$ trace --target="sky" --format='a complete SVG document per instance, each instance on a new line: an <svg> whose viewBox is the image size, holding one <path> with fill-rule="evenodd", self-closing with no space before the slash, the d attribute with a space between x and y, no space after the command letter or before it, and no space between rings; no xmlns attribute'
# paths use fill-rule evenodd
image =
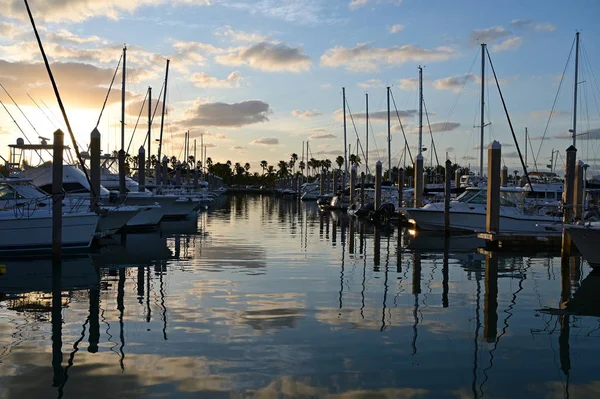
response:
<svg viewBox="0 0 600 399"><path fill-rule="evenodd" d="M85 151L123 50L127 45L125 143L132 142L129 153L136 154L147 134L146 90L152 86L152 108L163 85L167 58L170 62L162 154L183 157L184 133L189 130L192 143L196 139L199 159L201 134L212 161L250 163L255 172L263 159L274 165L296 153L302 159L303 143L309 142L310 158L333 160L344 151L342 86L347 90L347 142L354 154L358 137L362 162L366 149L365 94L369 94L369 165L381 160L387 170L387 85L392 92L391 149L393 166L410 164L398 114L413 158L418 148L418 67L423 66L423 98L427 113L422 117L425 165L443 164L446 159L477 170L479 163L481 78L481 44L486 42L521 151L525 152L525 127L530 137L527 154L529 168L547 171L552 150L559 150L556 166L562 172L565 149L573 142L568 131L573 127L574 48L575 31L581 31L577 123L578 158L591 165L592 173L600 173L600 90L594 67L600 65L598 16L600 5L596 0L555 1L389 0L29 0L30 5L78 143ZM33 143L65 127L22 0L0 0L3 11L0 21L0 82L23 111L0 89L0 99L17 123L0 108L0 155L8 156L8 145L24 134ZM486 58L485 81L485 149L493 139L503 144L503 162L511 170L522 170L517 151L489 63ZM121 143L121 72L118 72L99 125L103 151L119 150ZM156 155L162 107L160 102L152 127L151 152Z"/></svg>

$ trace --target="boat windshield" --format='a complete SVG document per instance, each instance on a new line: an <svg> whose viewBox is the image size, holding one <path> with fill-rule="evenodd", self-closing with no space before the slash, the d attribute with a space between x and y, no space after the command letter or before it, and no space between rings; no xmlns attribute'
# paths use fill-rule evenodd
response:
<svg viewBox="0 0 600 399"><path fill-rule="evenodd" d="M479 194L481 190L465 190L461 195L456 198L456 201L463 202L468 202L473 198Z"/></svg>
<svg viewBox="0 0 600 399"><path fill-rule="evenodd" d="M471 204L487 204L487 190L467 190L457 198L456 201L463 202L467 202ZM511 191L500 191L500 206L507 206L516 207L519 202L520 193Z"/></svg>

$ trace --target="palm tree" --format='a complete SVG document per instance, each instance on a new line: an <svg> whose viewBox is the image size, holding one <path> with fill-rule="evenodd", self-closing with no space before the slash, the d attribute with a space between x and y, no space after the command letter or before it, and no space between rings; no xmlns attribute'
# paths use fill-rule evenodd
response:
<svg viewBox="0 0 600 399"><path fill-rule="evenodd" d="M287 177L289 172L288 171L288 164L286 161L280 160L278 164L279 169L278 173L280 177Z"/></svg>
<svg viewBox="0 0 600 399"><path fill-rule="evenodd" d="M262 160L260 163L260 165L263 170L263 175L264 175L266 170L268 166L268 164L266 160Z"/></svg>
<svg viewBox="0 0 600 399"><path fill-rule="evenodd" d="M270 176L274 174L275 172L273 165L268 165L267 170L268 175Z"/></svg>
<svg viewBox="0 0 600 399"><path fill-rule="evenodd" d="M296 153L292 153L291 155L290 164L291 169L292 167L292 172L296 171L295 170L295 163L296 163L298 159L298 155Z"/></svg>
<svg viewBox="0 0 600 399"><path fill-rule="evenodd" d="M246 172L246 174L247 176L249 171L251 167L251 166L247 161L244 165L244 168Z"/></svg>
<svg viewBox="0 0 600 399"><path fill-rule="evenodd" d="M349 157L349 160L350 164L358 167L361 163L361 160L359 156L355 154L351 154Z"/></svg>
<svg viewBox="0 0 600 399"><path fill-rule="evenodd" d="M157 158L156 155L151 155L150 160L150 165L151 167L155 167L157 162Z"/></svg>
<svg viewBox="0 0 600 399"><path fill-rule="evenodd" d="M191 166L189 167L193 167L195 163L195 159L193 155L189 155L191 156L188 156L188 160L187 160L189 165Z"/></svg>
<svg viewBox="0 0 600 399"><path fill-rule="evenodd" d="M341 172L341 169L344 163L344 157L342 156L337 156L335 160L335 161L338 166L338 168Z"/></svg>
<svg viewBox="0 0 600 399"><path fill-rule="evenodd" d="M239 175L240 174L239 171L242 170L243 172L243 169L240 163L238 162L236 162L234 166L234 172Z"/></svg>
<svg viewBox="0 0 600 399"><path fill-rule="evenodd" d="M226 163L227 166L231 167L232 163L230 160L227 160Z"/></svg>
<svg viewBox="0 0 600 399"><path fill-rule="evenodd" d="M300 168L301 173L303 173L305 168L305 163L304 161L300 161L299 166L299 170Z"/></svg>
<svg viewBox="0 0 600 399"><path fill-rule="evenodd" d="M173 169L177 166L177 158L174 156L171 157L169 162L170 162Z"/></svg>
<svg viewBox="0 0 600 399"><path fill-rule="evenodd" d="M332 165L332 164L331 160L327 159L326 158L323 162L322 160L322 165L328 172Z"/></svg>
<svg viewBox="0 0 600 399"><path fill-rule="evenodd" d="M212 159L211 157L207 157L206 159L206 163L209 168L212 167L213 163Z"/></svg>

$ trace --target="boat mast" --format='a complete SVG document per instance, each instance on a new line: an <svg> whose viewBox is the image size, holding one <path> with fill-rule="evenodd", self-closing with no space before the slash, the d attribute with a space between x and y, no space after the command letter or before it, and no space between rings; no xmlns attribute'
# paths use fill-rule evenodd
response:
<svg viewBox="0 0 600 399"><path fill-rule="evenodd" d="M346 177L348 173L347 147L346 126L346 106L345 87L342 88L343 94L343 118L344 140L344 163L345 169L343 178L343 182L342 186L345 187Z"/></svg>
<svg viewBox="0 0 600 399"><path fill-rule="evenodd" d="M148 171L152 170L151 165L151 145L152 139L151 135L152 119L152 111L151 107L152 99L152 88L148 86L148 141L147 146L148 152L147 150Z"/></svg>
<svg viewBox="0 0 600 399"><path fill-rule="evenodd" d="M167 59L166 68L165 80L163 98L162 111L159 142L158 153L158 157L157 161L160 163L161 162L162 146L163 133L164 123L164 119L166 108L167 85L168 81L168 76L170 60Z"/></svg>
<svg viewBox="0 0 600 399"><path fill-rule="evenodd" d="M365 169L367 173L369 169L368 165L369 149L369 110L368 93L365 94L366 98L366 143L365 164Z"/></svg>
<svg viewBox="0 0 600 399"><path fill-rule="evenodd" d="M484 100L485 90L485 60L486 44L482 42L481 47L481 95L480 134L480 170L479 172L480 178L483 178L484 163L483 159L484 155L484 130L485 126L484 117L484 108L485 104Z"/></svg>
<svg viewBox="0 0 600 399"><path fill-rule="evenodd" d="M572 130L573 138L573 146L576 147L576 137L577 133L576 129L577 117L577 107L578 85L578 78L579 46L579 42L580 32L576 32L576 43L575 64L574 87L574 96L573 119L573 126Z"/></svg>
<svg viewBox="0 0 600 399"><path fill-rule="evenodd" d="M387 135L388 147L388 179L391 180L391 167L392 169L391 160L391 130L390 107L390 88L388 85L387 90L387 129L388 137Z"/></svg>
<svg viewBox="0 0 600 399"><path fill-rule="evenodd" d="M123 52L123 59L122 82L122 94L121 98L122 102L121 107L121 148L118 155L119 177L119 190L121 201L125 200L126 191L125 178L125 109L125 104L126 82L126 52L127 48L124 45Z"/></svg>
<svg viewBox="0 0 600 399"><path fill-rule="evenodd" d="M419 75L419 118L418 151L418 155L422 155L422 139L423 117L423 88L422 71L422 67L420 66L418 67Z"/></svg>

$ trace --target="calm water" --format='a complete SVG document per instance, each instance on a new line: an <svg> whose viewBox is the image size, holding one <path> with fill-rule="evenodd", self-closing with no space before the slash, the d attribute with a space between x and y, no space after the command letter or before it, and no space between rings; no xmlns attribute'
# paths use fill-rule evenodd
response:
<svg viewBox="0 0 600 399"><path fill-rule="evenodd" d="M159 233L129 235L124 243L116 239L90 255L63 261L62 278L53 280L49 261L0 261L0 334L0 398L275 397L488 398L600 398L600 283L587 264L574 257L565 268L556 254L485 256L472 249L478 243L470 237L453 237L445 254L442 238L420 236L412 241L405 230L376 228L331 213L321 214L314 205L270 198L241 196L221 199L223 205L188 222L163 224ZM560 311L562 300L573 296L568 312ZM52 297L52 289L63 293Z"/></svg>

